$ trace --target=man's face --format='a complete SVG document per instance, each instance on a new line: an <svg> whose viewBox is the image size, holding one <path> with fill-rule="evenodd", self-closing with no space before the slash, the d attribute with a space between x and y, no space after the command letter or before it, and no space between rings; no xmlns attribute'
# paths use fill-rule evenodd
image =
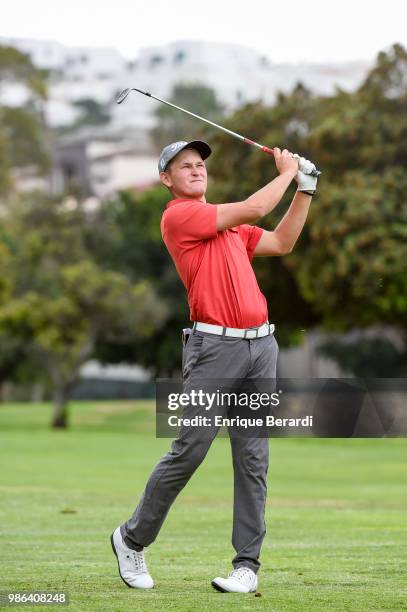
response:
<svg viewBox="0 0 407 612"><path fill-rule="evenodd" d="M168 187L176 198L186 198L203 199L207 186L207 173L204 161L202 159L200 154L195 149L185 149L178 154L170 163L166 172L160 172L160 179L163 184Z"/></svg>

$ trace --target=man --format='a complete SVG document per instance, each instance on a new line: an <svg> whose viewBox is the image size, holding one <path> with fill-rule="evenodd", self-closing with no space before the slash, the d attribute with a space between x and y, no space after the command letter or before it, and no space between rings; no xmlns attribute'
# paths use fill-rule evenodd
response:
<svg viewBox="0 0 407 612"><path fill-rule="evenodd" d="M214 205L206 202L207 174L204 160L211 154L210 146L201 141L183 142L170 144L162 150L159 161L160 181L170 190L172 197L163 214L161 225L162 236L187 291L193 329L188 341L184 338L183 361L184 390L188 391L202 379L275 379L278 347L273 334L274 326L268 323L267 303L258 286L251 264L253 256L281 256L292 250L303 228L317 181L310 173L315 166L309 161L277 148L273 149L279 176L242 202ZM174 500L205 457L216 432L206 435L199 428L183 427L178 437L152 472L138 506L130 519L114 531L111 540L123 581L131 588L151 589L154 583L148 572L143 549L154 541ZM257 591L260 548L265 534L264 516L268 461L268 439L264 437L231 437L234 477L234 509L232 542L237 554L232 561L234 569L228 578L215 578L211 583L218 591L247 593ZM266 231L252 224L272 211L279 202L294 178L298 184L298 189L285 216L274 231ZM183 418L196 416L201 409L191 406L184 407Z"/></svg>

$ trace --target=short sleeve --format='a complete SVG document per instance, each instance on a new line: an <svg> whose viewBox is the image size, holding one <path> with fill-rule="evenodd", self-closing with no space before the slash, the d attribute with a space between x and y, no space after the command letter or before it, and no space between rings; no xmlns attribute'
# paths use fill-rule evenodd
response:
<svg viewBox="0 0 407 612"><path fill-rule="evenodd" d="M166 210L163 222L163 232L178 242L197 241L212 238L217 235L216 219L217 213L217 207L214 205L194 201L190 202L183 202L175 205Z"/></svg>
<svg viewBox="0 0 407 612"><path fill-rule="evenodd" d="M240 237L244 244L246 248L249 260L252 260L255 249L263 233L263 229L256 226L248 225L249 224L244 224L237 227Z"/></svg>

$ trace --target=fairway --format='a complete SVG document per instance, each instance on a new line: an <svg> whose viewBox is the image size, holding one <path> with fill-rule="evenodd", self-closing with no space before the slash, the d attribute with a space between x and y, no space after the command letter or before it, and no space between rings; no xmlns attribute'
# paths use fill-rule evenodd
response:
<svg viewBox="0 0 407 612"><path fill-rule="evenodd" d="M50 431L50 405L0 404L0 530L1 590L64 590L70 594L70 610L124 611L129 610L276 610L280 611L351 610L406 610L407 540L407 439L363 440L271 439L270 443L269 495L267 510L268 530L262 551L259 590L261 596L217 593L209 586L212 577L230 572L233 479L228 439L216 439L206 459L176 501L155 544L147 550L147 561L156 585L152 591L141 592L127 588L119 578L109 539L112 530L131 515L151 469L169 446L171 440L155 439L154 402L72 402L69 431ZM39 610L38 606L17 608Z"/></svg>

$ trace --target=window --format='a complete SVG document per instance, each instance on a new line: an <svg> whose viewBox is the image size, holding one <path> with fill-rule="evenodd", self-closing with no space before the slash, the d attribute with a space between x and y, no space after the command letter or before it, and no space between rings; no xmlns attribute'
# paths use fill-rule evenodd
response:
<svg viewBox="0 0 407 612"><path fill-rule="evenodd" d="M183 63L186 58L186 54L185 51L181 50L174 55L174 63L178 64Z"/></svg>
<svg viewBox="0 0 407 612"><path fill-rule="evenodd" d="M164 60L164 58L160 55L153 55L150 59L150 66L154 68L155 67L162 63Z"/></svg>

